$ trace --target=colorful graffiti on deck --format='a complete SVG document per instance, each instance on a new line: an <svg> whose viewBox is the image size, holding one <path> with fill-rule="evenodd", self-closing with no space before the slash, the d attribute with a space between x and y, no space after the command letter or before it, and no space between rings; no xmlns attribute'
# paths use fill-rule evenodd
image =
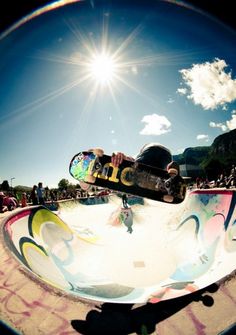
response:
<svg viewBox="0 0 236 335"><path fill-rule="evenodd" d="M196 191L189 194L181 214L172 218L168 225L168 235L162 235L167 239L162 241L162 244L157 243L155 253L152 258L156 263L158 273L165 274L153 284L144 286L130 285L115 273L121 271L116 263L118 259L109 259L116 248L120 251L121 245L118 236L116 242L109 244L108 240L102 239L88 229L82 229L79 233L74 231L54 213L43 207L22 210L15 215L7 219L4 224L4 239L9 249L24 266L43 281L76 296L108 302L156 302L188 294L213 283L231 273L236 267L236 243L234 239L236 232L235 192L231 191ZM135 261L129 273L136 273L145 274L145 262ZM160 226L156 224L156 233L161 235ZM147 249L149 246L148 241L144 241ZM134 232L131 238L136 239ZM128 282L132 282L132 277Z"/></svg>

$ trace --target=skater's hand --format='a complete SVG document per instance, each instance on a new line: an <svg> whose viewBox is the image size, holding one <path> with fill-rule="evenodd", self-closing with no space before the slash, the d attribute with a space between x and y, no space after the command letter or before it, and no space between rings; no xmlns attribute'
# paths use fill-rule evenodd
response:
<svg viewBox="0 0 236 335"><path fill-rule="evenodd" d="M127 156L123 153L119 152L115 153L112 154L111 163L114 165L112 166L118 167L121 163L122 165L123 160L134 161L134 158Z"/></svg>
<svg viewBox="0 0 236 335"><path fill-rule="evenodd" d="M92 152L96 155L101 156L105 153L104 152L102 148L96 147L98 148L92 148L87 150L88 152Z"/></svg>
<svg viewBox="0 0 236 335"><path fill-rule="evenodd" d="M115 153L113 153L111 159L111 163L112 163L114 167L118 167L121 163L122 164L123 161L126 157L123 153L119 152Z"/></svg>

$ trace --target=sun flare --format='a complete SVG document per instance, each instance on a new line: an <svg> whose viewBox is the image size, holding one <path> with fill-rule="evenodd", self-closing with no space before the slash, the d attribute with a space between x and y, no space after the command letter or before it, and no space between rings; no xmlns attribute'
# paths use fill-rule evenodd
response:
<svg viewBox="0 0 236 335"><path fill-rule="evenodd" d="M102 54L96 54L93 58L90 64L89 69L91 76L95 79L97 83L103 85L111 83L114 80L116 71L116 63L113 58L109 55L105 53L100 53Z"/></svg>

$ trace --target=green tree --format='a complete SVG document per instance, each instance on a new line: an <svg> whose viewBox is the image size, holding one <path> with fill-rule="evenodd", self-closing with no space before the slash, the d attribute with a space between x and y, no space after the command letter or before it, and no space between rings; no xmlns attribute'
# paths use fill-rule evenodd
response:
<svg viewBox="0 0 236 335"><path fill-rule="evenodd" d="M210 157L201 164L201 165L204 169L208 177L208 179L215 179L219 176L218 175L222 173L225 168L225 166L218 158L214 157Z"/></svg>
<svg viewBox="0 0 236 335"><path fill-rule="evenodd" d="M1 189L4 191L9 191L10 189L10 188L9 184L7 180L4 180L1 185Z"/></svg>
<svg viewBox="0 0 236 335"><path fill-rule="evenodd" d="M64 178L60 180L58 184L58 187L60 191L64 190L68 190L67 189L69 185L69 181L66 179Z"/></svg>

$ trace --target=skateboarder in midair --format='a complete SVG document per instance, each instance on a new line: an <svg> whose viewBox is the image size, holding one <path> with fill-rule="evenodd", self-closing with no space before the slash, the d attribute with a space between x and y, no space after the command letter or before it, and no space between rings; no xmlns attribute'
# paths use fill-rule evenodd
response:
<svg viewBox="0 0 236 335"><path fill-rule="evenodd" d="M156 188L163 192L163 196L162 201L171 203L175 200L180 202L183 200L185 191L185 189L183 193L183 187L184 183L182 179L179 174L179 165L172 160L172 156L170 151L165 147L159 144L154 143L150 143L143 146L138 154L135 158L128 156L121 152L113 153L111 157L111 162L114 167L118 167L122 164L123 160L126 160L134 162L134 169L136 164L143 164L152 167L167 171L169 175L169 180L168 178L163 185L163 180L159 177L157 177L156 182ZM122 197L122 205L118 209L114 216L113 213L110 222L114 221L125 225L128 229L127 231L132 234L133 230L133 215L131 207L128 201L128 197L125 192ZM92 185L87 183L83 181L80 181L80 185L82 189L88 191ZM100 154L100 152L103 153L103 150L97 148L88 150Z"/></svg>
<svg viewBox="0 0 236 335"><path fill-rule="evenodd" d="M124 159L136 162L155 167L166 170L170 174L170 178L174 178L174 184L177 186L179 183L179 186L185 183L180 175L179 164L172 160L172 156L170 150L163 146L157 143L150 143L144 145L141 149L139 153L135 158L128 156L121 152L113 153L112 158L112 164L117 167L122 163ZM166 202L172 202L173 195L168 194L163 196ZM171 188L171 179L169 182ZM179 195L174 194L175 197Z"/></svg>
<svg viewBox="0 0 236 335"><path fill-rule="evenodd" d="M173 199L179 197L181 203L182 199L183 201L185 191L181 190L184 184L182 177L180 177L179 172L179 166L176 162L172 160L172 156L170 150L163 146L157 143L150 143L144 145L141 149L136 158L128 156L121 152L113 153L112 155L111 162L114 167L118 167L125 160L133 161L135 163L140 163L154 167L164 170L167 170L171 178L167 181L163 191L164 193L168 191L169 192L162 197L165 202L173 202ZM87 191L92 186L80 180L80 185L82 189ZM157 181L157 188L161 187L161 185L158 185L158 179ZM93 151L99 149L91 149L87 151ZM102 151L101 149L98 150Z"/></svg>

